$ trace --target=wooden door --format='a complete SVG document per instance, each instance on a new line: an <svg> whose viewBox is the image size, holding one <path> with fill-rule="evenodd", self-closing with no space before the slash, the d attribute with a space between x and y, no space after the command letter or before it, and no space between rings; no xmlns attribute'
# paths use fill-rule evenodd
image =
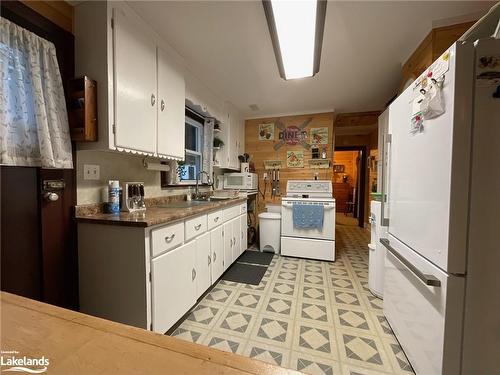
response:
<svg viewBox="0 0 500 375"><path fill-rule="evenodd" d="M185 146L184 142L185 134L185 83L182 71L172 62L164 51L158 48L158 106L157 151L159 155L179 158L184 159L185 153Z"/></svg>
<svg viewBox="0 0 500 375"><path fill-rule="evenodd" d="M223 230L223 226L219 226L210 232L210 244L212 256L211 275L211 283L214 283L220 278L224 271L224 253Z"/></svg>
<svg viewBox="0 0 500 375"><path fill-rule="evenodd" d="M184 245L168 252L152 260L152 312L153 330L158 333L166 333L196 302L195 263L196 245L196 241L192 241Z"/></svg>
<svg viewBox="0 0 500 375"><path fill-rule="evenodd" d="M113 12L114 28L113 27L114 60L115 126L115 145L122 148L154 154L156 147L156 104L157 100L156 49L155 42L129 14L125 14L122 10L115 8Z"/></svg>
<svg viewBox="0 0 500 375"><path fill-rule="evenodd" d="M195 279L196 283L196 298L199 298L211 285L211 264L212 260L211 253L211 237L210 232L207 232L202 235L196 238L196 260L195 265L196 275Z"/></svg>
<svg viewBox="0 0 500 375"><path fill-rule="evenodd" d="M75 169L43 169L34 167L2 166L0 169L1 181L1 286L2 290L68 308L78 309L78 276L76 234L76 228L73 218L73 208L76 203ZM49 41L55 45L58 63L63 85L74 77L74 36L20 2L9 2L5 1L0 4L3 17ZM64 181L64 189L57 190L58 197L57 201L47 201L43 195L50 191L43 189L44 181ZM75 152L72 157L76 165Z"/></svg>

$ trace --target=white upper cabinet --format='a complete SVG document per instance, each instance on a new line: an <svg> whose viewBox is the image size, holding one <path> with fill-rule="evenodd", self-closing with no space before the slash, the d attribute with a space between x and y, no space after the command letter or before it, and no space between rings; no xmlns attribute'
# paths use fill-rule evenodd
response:
<svg viewBox="0 0 500 375"><path fill-rule="evenodd" d="M218 137L221 137L224 142L223 148L218 152L217 157L221 168L233 169L239 171L240 167L238 156L244 152L244 131L242 128L242 121L237 110L230 104L226 102L222 127L222 131Z"/></svg>
<svg viewBox="0 0 500 375"><path fill-rule="evenodd" d="M157 154L164 157L170 157L184 159L185 117L185 83L183 74L180 68L170 60L167 55L162 49L158 48L158 105Z"/></svg>
<svg viewBox="0 0 500 375"><path fill-rule="evenodd" d="M114 53L114 72L113 76L115 92L115 143L116 147L154 154L156 146L156 93L157 89L156 68L156 46L154 41L145 33L143 28L119 9L113 9L114 26L113 31Z"/></svg>

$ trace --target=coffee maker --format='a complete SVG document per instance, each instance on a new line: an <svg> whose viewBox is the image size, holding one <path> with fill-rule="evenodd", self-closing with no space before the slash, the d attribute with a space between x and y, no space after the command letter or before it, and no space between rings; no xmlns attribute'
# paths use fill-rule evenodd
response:
<svg viewBox="0 0 500 375"><path fill-rule="evenodd" d="M144 188L144 182L126 182L122 184L122 201L121 210L125 212L129 212L140 211L146 210Z"/></svg>

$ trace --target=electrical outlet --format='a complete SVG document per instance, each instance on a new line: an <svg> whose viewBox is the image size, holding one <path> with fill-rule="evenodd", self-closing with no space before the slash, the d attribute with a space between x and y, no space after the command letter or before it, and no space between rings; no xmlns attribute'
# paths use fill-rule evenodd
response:
<svg viewBox="0 0 500 375"><path fill-rule="evenodd" d="M267 172L264 172L263 175L263 179L266 180L267 180L268 176Z"/></svg>
<svg viewBox="0 0 500 375"><path fill-rule="evenodd" d="M83 168L83 179L86 180L99 180L100 178L100 166L98 165L84 165Z"/></svg>

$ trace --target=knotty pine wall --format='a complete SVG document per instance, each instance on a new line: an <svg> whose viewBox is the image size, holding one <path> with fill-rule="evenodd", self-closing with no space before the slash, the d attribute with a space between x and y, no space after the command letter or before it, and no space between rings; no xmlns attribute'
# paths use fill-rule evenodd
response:
<svg viewBox="0 0 500 375"><path fill-rule="evenodd" d="M327 159L333 167L333 159L332 161L334 136L333 132L334 112L325 113L256 119L246 120L245 125L245 151L251 156L251 160L254 164L259 177L259 188L262 193L264 190L263 172L265 172L263 164L264 160L281 160L283 167L280 171L280 185L281 195L286 195L286 184L289 179L296 179L300 180L309 179L313 179L315 171L319 173L319 179L332 180L333 176L332 167L327 169L316 169L310 168L308 163L311 158L311 149L307 150L299 144L293 146L285 144L275 152L273 145L279 142L279 129L275 126L274 140L264 141L259 141L259 124L264 123L277 122L279 119L286 127L292 125L299 126L308 119L313 118L306 128L309 134L311 128L328 127ZM287 151L297 151L301 150L304 151L304 168L286 168L286 162ZM268 183L264 200L260 194L258 201L258 212L264 211L265 203L271 203L281 204L281 197L272 198L270 182ZM270 181L271 173L268 169L269 181ZM307 142L311 144L309 135Z"/></svg>

